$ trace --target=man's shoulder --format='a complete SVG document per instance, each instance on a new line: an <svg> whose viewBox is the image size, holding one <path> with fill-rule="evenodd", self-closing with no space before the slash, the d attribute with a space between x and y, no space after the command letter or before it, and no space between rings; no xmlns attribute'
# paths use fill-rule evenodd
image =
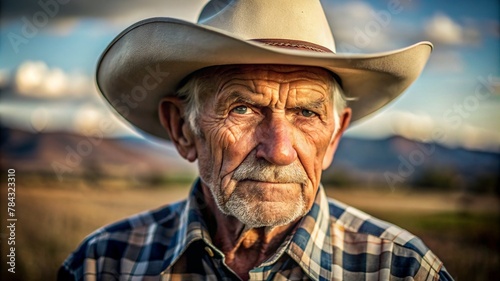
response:
<svg viewBox="0 0 500 281"><path fill-rule="evenodd" d="M393 224L374 217L358 209L331 198L328 198L329 203L330 215L336 226L340 226L344 229L349 232L357 233L361 235L368 235L382 239L392 241L397 244L403 246L418 238L407 231ZM426 251L426 248L416 250L422 251Z"/></svg>
<svg viewBox="0 0 500 281"><path fill-rule="evenodd" d="M165 256L168 251L175 246L176 241L180 238L180 215L183 211L186 205L186 200L164 206L154 210L147 211L134 215L98 229L86 237L76 250L66 259L60 271L64 271L72 275L72 279L80 280L78 276L82 277L83 272L88 275L89 268L85 269L83 267L94 267L99 262L108 264L117 262L124 259L132 261L149 263L156 259L158 263L162 263Z"/></svg>
<svg viewBox="0 0 500 281"><path fill-rule="evenodd" d="M103 227L90 234L86 239L86 241L96 241L113 239L120 240L132 236L138 237L142 236L151 235L158 232L161 235L167 236L174 235L177 230L179 215L183 211L186 201L186 200L163 206L159 208L142 212L118 221Z"/></svg>
<svg viewBox="0 0 500 281"><path fill-rule="evenodd" d="M365 263L370 264L369 259L375 258L378 263L382 263L382 257L384 257L389 261L387 267L391 269L391 275L396 275L396 277L405 277L410 269L415 275L432 274L440 275L441 279L446 280L443 275L449 276L438 257L423 243L421 239L406 230L388 222L384 221L334 199L328 199L332 229L332 237L334 245L341 245L345 260L349 259L349 255L358 260L360 255L365 255Z"/></svg>

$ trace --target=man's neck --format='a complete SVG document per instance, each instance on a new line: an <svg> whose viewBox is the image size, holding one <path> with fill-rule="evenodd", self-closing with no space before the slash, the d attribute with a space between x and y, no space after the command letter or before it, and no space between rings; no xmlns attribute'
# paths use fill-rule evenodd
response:
<svg viewBox="0 0 500 281"><path fill-rule="evenodd" d="M274 227L248 228L235 217L226 215L221 212L217 206L208 187L201 183L203 190L204 198L207 205L208 212L204 214L208 225L210 234L214 245L224 253L226 265L232 269L238 276L244 280L249 278L248 272L272 256L283 242L288 234L293 230L298 220L290 224L282 226Z"/></svg>

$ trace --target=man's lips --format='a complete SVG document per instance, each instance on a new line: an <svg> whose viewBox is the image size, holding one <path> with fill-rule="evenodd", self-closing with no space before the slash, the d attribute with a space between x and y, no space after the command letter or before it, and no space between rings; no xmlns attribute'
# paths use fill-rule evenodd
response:
<svg viewBox="0 0 500 281"><path fill-rule="evenodd" d="M265 180L247 179L242 179L244 180L239 180L239 182L246 182L244 181L252 182L268 184L299 184L301 183L293 182L280 181L270 180Z"/></svg>
<svg viewBox="0 0 500 281"><path fill-rule="evenodd" d="M245 180L239 181L241 188L245 189L245 193L263 202L288 202L296 197L301 192L297 189L302 184L296 183L284 182L280 182L272 181L274 182L255 180Z"/></svg>

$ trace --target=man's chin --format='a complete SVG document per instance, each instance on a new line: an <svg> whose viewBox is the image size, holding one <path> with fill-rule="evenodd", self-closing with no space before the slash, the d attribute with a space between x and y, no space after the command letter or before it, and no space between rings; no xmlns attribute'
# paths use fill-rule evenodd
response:
<svg viewBox="0 0 500 281"><path fill-rule="evenodd" d="M260 202L253 204L231 201L226 203L226 211L250 228L269 227L275 227L285 225L287 225L296 221L300 218L305 215L303 200L298 200L294 202Z"/></svg>
<svg viewBox="0 0 500 281"><path fill-rule="evenodd" d="M296 202L298 197L302 196L303 188L302 184L298 183L283 183L259 181L248 180L238 181L231 196L232 197L244 198L241 200L252 201L247 203L253 205L258 205L261 203L270 203L280 205L280 209L285 205L292 205ZM273 209L272 205L267 204L262 204L264 209ZM271 207L264 207L269 206Z"/></svg>

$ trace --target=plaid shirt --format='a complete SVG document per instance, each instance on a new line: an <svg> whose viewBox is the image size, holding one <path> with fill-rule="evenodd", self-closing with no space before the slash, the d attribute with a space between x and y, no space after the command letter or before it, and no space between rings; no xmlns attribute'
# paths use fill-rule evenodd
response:
<svg viewBox="0 0 500 281"><path fill-rule="evenodd" d="M320 187L313 206L309 213L302 219L294 232L287 237L273 256L249 272L250 280L452 280L442 263L419 239L401 228L374 218L358 210L326 197L324 190ZM202 213L206 206L202 200L203 195L198 181L194 186L187 200L152 211L142 213L98 230L85 239L78 249L67 258L59 272L59 280L238 280L237 275L225 265L223 253L213 245L207 226L204 221Z"/></svg>

